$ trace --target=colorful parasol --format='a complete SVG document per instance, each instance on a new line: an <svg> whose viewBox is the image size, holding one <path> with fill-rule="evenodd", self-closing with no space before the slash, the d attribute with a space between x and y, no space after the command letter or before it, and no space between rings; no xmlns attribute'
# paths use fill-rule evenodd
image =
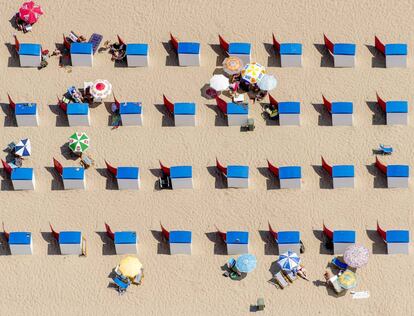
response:
<svg viewBox="0 0 414 316"><path fill-rule="evenodd" d="M256 268L257 260L255 256L251 254L243 254L237 259L236 264L236 269L241 272L243 273L247 273L251 272Z"/></svg>
<svg viewBox="0 0 414 316"><path fill-rule="evenodd" d="M86 151L89 147L90 143L89 138L87 134L83 132L76 132L70 136L69 139L69 148L75 153L82 153Z"/></svg>
<svg viewBox="0 0 414 316"><path fill-rule="evenodd" d="M258 83L258 87L262 90L265 91L269 91L275 89L277 85L277 80L274 76L265 74L262 78Z"/></svg>
<svg viewBox="0 0 414 316"><path fill-rule="evenodd" d="M298 267L300 263L300 258L295 252L289 251L288 252L281 254L277 262L282 270L287 271L292 271L298 268Z"/></svg>
<svg viewBox="0 0 414 316"><path fill-rule="evenodd" d="M237 57L227 57L223 62L223 69L227 74L232 75L240 73L243 68L244 65L241 59Z"/></svg>
<svg viewBox="0 0 414 316"><path fill-rule="evenodd" d="M119 266L119 270L124 276L132 279L136 277L137 275L141 273L142 265L142 264L137 257L131 256L127 256L120 261Z"/></svg>
<svg viewBox="0 0 414 316"><path fill-rule="evenodd" d="M40 15L43 15L43 11L40 5L35 4L34 1L29 1L23 3L19 10L19 18L29 24L33 24L36 23Z"/></svg>
<svg viewBox="0 0 414 316"><path fill-rule="evenodd" d="M359 268L364 266L368 263L369 255L369 250L363 246L359 245L351 245L345 249L343 256L345 263L349 265L350 267L355 268Z"/></svg>
<svg viewBox="0 0 414 316"><path fill-rule="evenodd" d="M252 63L246 64L241 72L242 78L244 80L250 83L255 84L259 82L262 79L266 72L265 67L260 64L254 62Z"/></svg>
<svg viewBox="0 0 414 316"><path fill-rule="evenodd" d="M31 144L30 139L22 139L15 145L14 150L16 156L25 157L27 157L31 155Z"/></svg>
<svg viewBox="0 0 414 316"><path fill-rule="evenodd" d="M210 87L217 91L223 91L228 89L229 87L229 79L223 75L221 74L219 75L214 75L210 80Z"/></svg>
<svg viewBox="0 0 414 316"><path fill-rule="evenodd" d="M105 80L99 79L95 81L91 87L90 91L93 97L96 98L103 99L109 96L112 92L112 87L111 83L107 80Z"/></svg>
<svg viewBox="0 0 414 316"><path fill-rule="evenodd" d="M356 287L357 283L356 274L350 270L345 270L338 278L338 282L341 287L345 289L351 289L355 287Z"/></svg>

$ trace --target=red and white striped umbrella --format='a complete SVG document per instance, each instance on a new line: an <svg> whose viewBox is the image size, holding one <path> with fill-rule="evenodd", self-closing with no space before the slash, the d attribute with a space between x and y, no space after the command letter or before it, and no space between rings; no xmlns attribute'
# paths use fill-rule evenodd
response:
<svg viewBox="0 0 414 316"><path fill-rule="evenodd" d="M32 24L36 23L40 15L43 15L43 11L40 5L34 3L34 1L29 1L23 3L19 10L19 15L20 19L21 19L27 23Z"/></svg>
<svg viewBox="0 0 414 316"><path fill-rule="evenodd" d="M90 91L93 97L103 99L107 97L111 94L112 90L112 86L110 82L106 80L101 79L97 79L93 84Z"/></svg>

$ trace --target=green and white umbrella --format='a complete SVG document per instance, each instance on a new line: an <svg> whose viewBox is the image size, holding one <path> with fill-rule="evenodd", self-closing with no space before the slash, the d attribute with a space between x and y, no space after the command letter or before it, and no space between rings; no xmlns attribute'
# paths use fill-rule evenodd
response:
<svg viewBox="0 0 414 316"><path fill-rule="evenodd" d="M82 153L86 151L89 147L90 141L89 143L89 138L86 133L82 132L75 132L74 134L69 137L69 148L75 153Z"/></svg>

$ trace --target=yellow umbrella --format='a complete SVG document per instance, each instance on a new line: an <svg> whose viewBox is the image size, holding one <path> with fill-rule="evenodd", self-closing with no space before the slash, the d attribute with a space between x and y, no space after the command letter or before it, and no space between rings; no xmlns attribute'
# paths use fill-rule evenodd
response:
<svg viewBox="0 0 414 316"><path fill-rule="evenodd" d="M345 289L350 289L356 287L357 283L357 281L355 273L349 270L345 270L338 278L338 281L340 286Z"/></svg>
<svg viewBox="0 0 414 316"><path fill-rule="evenodd" d="M242 79L252 84L258 83L263 77L264 76L266 72L265 67L262 66L262 65L255 62L251 62L253 63L246 64L241 72Z"/></svg>
<svg viewBox="0 0 414 316"><path fill-rule="evenodd" d="M129 278L136 278L134 277L141 273L142 265L138 258L136 257L130 256L126 256L128 257L123 258L120 263L119 266L119 271L125 276Z"/></svg>

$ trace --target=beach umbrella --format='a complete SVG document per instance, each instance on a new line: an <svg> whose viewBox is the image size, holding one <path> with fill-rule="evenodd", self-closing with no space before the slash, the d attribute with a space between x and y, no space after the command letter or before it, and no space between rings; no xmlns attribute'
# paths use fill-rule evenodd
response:
<svg viewBox="0 0 414 316"><path fill-rule="evenodd" d="M359 268L364 266L368 263L369 255L369 250L363 246L359 245L351 245L345 249L343 256L345 263L349 266L353 268Z"/></svg>
<svg viewBox="0 0 414 316"><path fill-rule="evenodd" d="M356 274L350 270L345 270L338 278L338 282L341 287L345 289L351 289L355 287L356 287L357 283Z"/></svg>
<svg viewBox="0 0 414 316"><path fill-rule="evenodd" d="M253 271L256 267L257 260L255 256L251 254L244 254L240 256L239 257L236 262L236 266L235 264L237 270L243 273L248 273Z"/></svg>
<svg viewBox="0 0 414 316"><path fill-rule="evenodd" d="M76 132L70 136L69 139L69 148L75 153L82 153L86 151L89 147L90 143L89 138L87 134L83 132Z"/></svg>
<svg viewBox="0 0 414 316"><path fill-rule="evenodd" d="M255 62L247 64L246 64L241 72L242 78L244 80L248 82L253 84L258 83L262 79L266 72L265 67L260 64L259 64Z"/></svg>
<svg viewBox="0 0 414 316"><path fill-rule="evenodd" d="M289 251L288 252L281 254L277 262L282 270L287 271L291 271L296 270L300 263L300 259L299 257L295 252Z"/></svg>
<svg viewBox="0 0 414 316"><path fill-rule="evenodd" d="M31 155L31 144L30 139L22 139L16 144L14 149L15 155L22 157L27 157Z"/></svg>
<svg viewBox="0 0 414 316"><path fill-rule="evenodd" d="M219 75L214 75L210 80L210 87L217 91L223 91L228 89L229 87L229 79L223 75L221 74Z"/></svg>
<svg viewBox="0 0 414 316"><path fill-rule="evenodd" d="M107 80L99 79L95 81L91 87L90 91L91 95L95 98L103 99L109 96L112 92L112 86L110 82Z"/></svg>
<svg viewBox="0 0 414 316"><path fill-rule="evenodd" d="M134 256L127 256L120 261L119 266L119 271L126 277L131 278L131 279L136 277L137 275L141 273L142 265L138 258Z"/></svg>
<svg viewBox="0 0 414 316"><path fill-rule="evenodd" d="M244 65L241 59L237 57L227 57L223 62L223 69L227 74L232 75L240 73L243 68Z"/></svg>
<svg viewBox="0 0 414 316"><path fill-rule="evenodd" d="M258 86L261 90L268 91L275 89L277 85L277 80L274 76L265 74L262 78L258 83Z"/></svg>
<svg viewBox="0 0 414 316"><path fill-rule="evenodd" d="M33 24L36 23L40 15L43 15L43 11L40 5L35 4L34 1L29 1L23 3L19 10L19 18L29 24Z"/></svg>

